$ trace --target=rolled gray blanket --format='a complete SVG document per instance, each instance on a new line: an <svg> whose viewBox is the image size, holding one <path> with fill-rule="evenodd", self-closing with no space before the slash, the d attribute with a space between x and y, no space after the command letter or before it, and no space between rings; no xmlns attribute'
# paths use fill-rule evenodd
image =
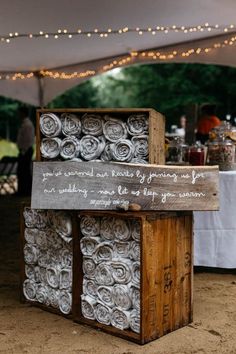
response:
<svg viewBox="0 0 236 354"><path fill-rule="evenodd" d="M100 218L86 215L81 217L80 226L81 233L85 236L90 236L88 237L100 235L99 234L100 232Z"/></svg>
<svg viewBox="0 0 236 354"><path fill-rule="evenodd" d="M40 267L42 266L38 267L39 269L38 275L39 281L40 282L44 284L48 284L47 283L46 268L44 267Z"/></svg>
<svg viewBox="0 0 236 354"><path fill-rule="evenodd" d="M100 234L101 238L102 238L109 241L110 240L114 239L113 227L115 220L115 218L113 217L102 217L101 219L101 223Z"/></svg>
<svg viewBox="0 0 236 354"><path fill-rule="evenodd" d="M73 257L72 255L72 251L67 248L64 247L63 249L59 250L59 260L58 260L62 268L71 268L72 266Z"/></svg>
<svg viewBox="0 0 236 354"><path fill-rule="evenodd" d="M63 289L70 290L71 292L72 286L72 272L71 268L67 268L69 269L62 269L59 274L59 289Z"/></svg>
<svg viewBox="0 0 236 354"><path fill-rule="evenodd" d="M46 210L37 210L36 213L37 213L36 222L36 227L41 230L45 230L48 226L47 210L46 212Z"/></svg>
<svg viewBox="0 0 236 354"><path fill-rule="evenodd" d="M92 255L95 250L96 246L97 246L101 243L101 239L100 237L84 236L80 241L80 247L81 251L84 256L92 256Z"/></svg>
<svg viewBox="0 0 236 354"><path fill-rule="evenodd" d="M115 241L114 244L114 251L115 257L120 259L121 258L128 258L129 256L130 242Z"/></svg>
<svg viewBox="0 0 236 354"><path fill-rule="evenodd" d="M127 260L119 261L112 261L109 263L115 283L122 284L127 284L130 282L132 274L131 271L132 262L128 259Z"/></svg>
<svg viewBox="0 0 236 354"><path fill-rule="evenodd" d="M95 248L93 253L93 257L97 263L98 263L111 260L113 257L113 249L112 244L107 242L105 242L98 244Z"/></svg>
<svg viewBox="0 0 236 354"><path fill-rule="evenodd" d="M112 306L113 308L115 304L114 300L113 291L113 287L111 286L99 286L97 289L97 295L101 302L105 305L111 308Z"/></svg>
<svg viewBox="0 0 236 354"><path fill-rule="evenodd" d="M62 133L66 136L79 136L81 132L81 122L79 117L74 114L70 113L64 113L61 115L62 129Z"/></svg>
<svg viewBox="0 0 236 354"><path fill-rule="evenodd" d="M38 210L25 207L23 213L23 214L25 221L25 226L28 228L36 228L42 230L46 229L48 225L47 212L43 210Z"/></svg>
<svg viewBox="0 0 236 354"><path fill-rule="evenodd" d="M47 241L49 249L51 249L58 250L63 248L65 243L64 241L57 233L54 229L50 228L49 227L46 231L47 237ZM62 243L64 242L64 244Z"/></svg>
<svg viewBox="0 0 236 354"><path fill-rule="evenodd" d="M100 115L96 114L91 114L87 113L82 116L82 130L83 134L88 135L97 136L101 135L103 131L102 128L102 118Z"/></svg>
<svg viewBox="0 0 236 354"><path fill-rule="evenodd" d="M25 264L25 274L27 278L35 282L36 282L36 273L35 268L37 268L33 265L31 265Z"/></svg>
<svg viewBox="0 0 236 354"><path fill-rule="evenodd" d="M93 320L95 320L94 307L96 303L96 300L93 298L89 296L87 296L81 295L81 305L82 315L86 318Z"/></svg>
<svg viewBox="0 0 236 354"><path fill-rule="evenodd" d="M130 163L133 164L148 164L148 160L145 160L141 158L139 158L135 157L131 159Z"/></svg>
<svg viewBox="0 0 236 354"><path fill-rule="evenodd" d="M133 307L140 312L140 289L137 287L133 285L131 287L131 295L132 299Z"/></svg>
<svg viewBox="0 0 236 354"><path fill-rule="evenodd" d="M112 156L110 143L106 143L105 147L100 157L101 161L111 161L113 157Z"/></svg>
<svg viewBox="0 0 236 354"><path fill-rule="evenodd" d="M129 286L125 285L116 284L113 288L113 296L115 304L117 307L123 310L129 310L132 306L131 292Z"/></svg>
<svg viewBox="0 0 236 354"><path fill-rule="evenodd" d="M47 159L53 159L59 156L61 147L61 142L62 142L60 138L56 138L43 138L41 142L40 148L41 156Z"/></svg>
<svg viewBox="0 0 236 354"><path fill-rule="evenodd" d="M131 269L132 275L132 280L135 286L140 287L140 262L133 262L132 265L132 271Z"/></svg>
<svg viewBox="0 0 236 354"><path fill-rule="evenodd" d="M114 235L114 238L118 241L128 241L130 238L131 234L131 230L129 220L127 220L124 218L115 218L112 226L112 230Z"/></svg>
<svg viewBox="0 0 236 354"><path fill-rule="evenodd" d="M111 319L111 324L115 327L122 330L129 328L130 324L130 312L128 311L124 311L120 309L115 308L112 310Z"/></svg>
<svg viewBox="0 0 236 354"><path fill-rule="evenodd" d="M51 259L50 255L51 256L49 252L49 250L48 250L45 252L44 250L40 250L38 256L38 264L41 268L42 267L46 268L49 264L51 260Z"/></svg>
<svg viewBox="0 0 236 354"><path fill-rule="evenodd" d="M105 121L103 124L103 133L106 139L110 141L111 142L117 142L122 139L125 139L127 136L128 135L126 125L122 120L110 117L106 115L105 117Z"/></svg>
<svg viewBox="0 0 236 354"><path fill-rule="evenodd" d="M80 150L81 148L80 154L83 159L88 161L98 159L100 156L105 147L105 141L103 137L97 137L90 135L84 135L80 141Z"/></svg>
<svg viewBox="0 0 236 354"><path fill-rule="evenodd" d="M131 236L134 241L140 242L141 229L141 225L139 220L137 219L132 219L130 223L131 232Z"/></svg>
<svg viewBox="0 0 236 354"><path fill-rule="evenodd" d="M93 279L95 276L96 265L92 258L90 257L83 257L83 272L86 277L90 279Z"/></svg>
<svg viewBox="0 0 236 354"><path fill-rule="evenodd" d="M97 293L98 289L98 285L96 284L94 280L90 279L83 278L83 293L84 295L88 295L96 299L98 294Z"/></svg>
<svg viewBox="0 0 236 354"><path fill-rule="evenodd" d="M64 138L61 142L60 151L60 156L64 159L66 160L70 160L79 156L80 150L80 141L75 137L73 136L72 136Z"/></svg>
<svg viewBox="0 0 236 354"><path fill-rule="evenodd" d="M140 243L139 243L135 241L131 241L130 244L130 254L132 258L136 261L140 261L140 256L141 258L140 251Z"/></svg>
<svg viewBox="0 0 236 354"><path fill-rule="evenodd" d="M130 327L134 332L139 333L140 333L140 312L135 309L133 309L130 314Z"/></svg>
<svg viewBox="0 0 236 354"><path fill-rule="evenodd" d="M95 317L98 322L106 325L110 325L111 321L111 316L112 310L108 307L106 306L102 303L98 302L94 307L94 311Z"/></svg>
<svg viewBox="0 0 236 354"><path fill-rule="evenodd" d="M109 263L105 262L97 265L95 272L95 280L98 285L103 285L107 286L115 284L114 283L114 281L112 269Z"/></svg>
<svg viewBox="0 0 236 354"><path fill-rule="evenodd" d="M130 140L124 139L120 139L115 143L110 145L110 150L112 155L112 159L116 161L125 162L130 162L134 156L134 146Z"/></svg>
<svg viewBox="0 0 236 354"><path fill-rule="evenodd" d="M38 230L38 231L35 235L35 242L38 247L42 250L47 250L48 246L47 239L47 235L45 231Z"/></svg>
<svg viewBox="0 0 236 354"><path fill-rule="evenodd" d="M52 267L47 267L46 271L47 283L53 288L58 288L59 286L59 270L55 267L54 267L50 266Z"/></svg>
<svg viewBox="0 0 236 354"><path fill-rule="evenodd" d="M37 227L37 211L34 209L30 209L32 208L25 207L23 213L24 218L25 222L25 226L29 228L33 228Z"/></svg>
<svg viewBox="0 0 236 354"><path fill-rule="evenodd" d="M148 118L145 114L132 114L134 115L130 115L127 120L127 126L129 134L133 136L136 135L143 135L148 133L148 129L149 125Z"/></svg>
<svg viewBox="0 0 236 354"><path fill-rule="evenodd" d="M40 283L41 281L41 271L39 266L34 266L35 276L35 281L36 283ZM46 282L45 283L46 285Z"/></svg>
<svg viewBox="0 0 236 354"><path fill-rule="evenodd" d="M71 312L72 306L72 297L71 293L65 290L61 291L59 291L58 302L59 307L60 311L64 314L69 314Z"/></svg>
<svg viewBox="0 0 236 354"><path fill-rule="evenodd" d="M71 234L72 236L72 222L70 214L68 212L60 211L55 211L49 210L47 216L48 214L48 219L52 227L63 239L65 241L69 243L72 239Z"/></svg>
<svg viewBox="0 0 236 354"><path fill-rule="evenodd" d="M36 299L37 285L34 281L28 279L24 281L23 286L23 293L26 299L33 301L37 300Z"/></svg>
<svg viewBox="0 0 236 354"><path fill-rule="evenodd" d="M39 122L41 133L47 137L55 137L61 134L62 124L61 126L61 121L58 116L53 113L45 113L40 116L40 122Z"/></svg>
<svg viewBox="0 0 236 354"><path fill-rule="evenodd" d="M37 264L39 252L39 249L35 246L31 244L25 244L24 249L24 257L25 263L30 265Z"/></svg>
<svg viewBox="0 0 236 354"><path fill-rule="evenodd" d="M140 136L136 136L132 137L131 141L134 147L134 156L137 158L143 159L147 159L149 154L148 136L146 135L142 135Z"/></svg>
<svg viewBox="0 0 236 354"><path fill-rule="evenodd" d="M26 243L35 244L36 241L35 240L37 236L38 230L37 228L25 228L24 233L25 240L28 242Z"/></svg>
<svg viewBox="0 0 236 354"><path fill-rule="evenodd" d="M54 308L59 308L59 297L60 291L56 289L50 288L49 289L48 296L50 305Z"/></svg>
<svg viewBox="0 0 236 354"><path fill-rule="evenodd" d="M47 286L43 285L39 285L37 288L36 295L36 299L39 303L46 304L44 305L48 306L50 305L49 296L48 297L49 292L49 288Z"/></svg>

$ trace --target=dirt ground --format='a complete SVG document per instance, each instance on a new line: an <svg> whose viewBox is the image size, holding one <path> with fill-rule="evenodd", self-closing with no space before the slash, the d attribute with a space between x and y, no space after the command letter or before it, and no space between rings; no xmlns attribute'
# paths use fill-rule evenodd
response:
<svg viewBox="0 0 236 354"><path fill-rule="evenodd" d="M194 280L194 321L189 325L148 344L141 346L72 322L62 317L25 304L21 304L19 300L19 207L21 200L16 197L0 197L0 312L0 353L19 354L23 353L38 354L50 353L71 354L145 354L209 354L213 353L226 354L236 354L236 275L232 274L200 273L195 273Z"/></svg>

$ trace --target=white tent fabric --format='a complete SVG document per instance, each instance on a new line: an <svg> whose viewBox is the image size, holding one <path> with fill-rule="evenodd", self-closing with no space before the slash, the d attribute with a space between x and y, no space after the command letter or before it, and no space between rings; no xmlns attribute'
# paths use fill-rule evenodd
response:
<svg viewBox="0 0 236 354"><path fill-rule="evenodd" d="M27 37L10 38L10 44L6 40L0 39L0 76L5 79L0 79L0 94L15 98L36 105L41 105L45 104L64 91L85 79L85 77L67 80L59 79L34 77L23 80L19 79L15 80L7 79L6 76L16 72L37 72L43 69L57 70L61 72L83 72L87 70L95 70L95 75L104 71L104 66L132 52L147 50L153 48L167 52L178 50L179 54L173 59L155 61L151 57L150 62L200 62L236 66L235 44L228 45L234 29L229 27L227 33L223 30L225 26L234 25L236 9L236 2L232 0L164 0L118 0L68 0L42 0L37 2L30 0L10 0L1 2L0 21L0 38L6 38L10 33L27 34ZM205 26L204 31L178 32L170 29L167 33L157 30L155 36L152 30L158 26L196 27L207 23L211 26L220 25L210 31ZM106 31L127 28L132 29L142 29L153 28L150 32L139 35L137 31L120 34L110 34L106 37L101 38L94 30ZM50 34L65 30L75 32L79 29L92 33L90 37L86 35L75 35L70 39L67 34L56 39ZM181 56L182 51L202 47L213 46L210 52L202 51L199 55ZM146 58L133 57L123 65L147 61ZM43 34L38 38L29 38L30 34L38 33L43 30ZM228 41L225 46L214 47L218 42L223 43L224 39ZM45 34L49 34L49 38L45 38Z"/></svg>

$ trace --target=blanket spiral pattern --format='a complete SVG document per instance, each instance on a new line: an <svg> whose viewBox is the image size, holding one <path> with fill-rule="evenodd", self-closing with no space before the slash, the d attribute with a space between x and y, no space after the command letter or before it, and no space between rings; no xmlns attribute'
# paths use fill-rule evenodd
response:
<svg viewBox="0 0 236 354"><path fill-rule="evenodd" d="M81 310L84 317L98 322L102 324L113 326L122 330L129 329L140 334L140 236L141 228L139 219L127 219L123 217L92 217L88 215L83 215L80 219L80 229L81 237L80 244L83 261L83 292L81 296Z"/></svg>
<svg viewBox="0 0 236 354"><path fill-rule="evenodd" d="M23 293L26 299L32 301L40 303L46 306L55 308L66 315L71 313L72 303L72 250L71 243L72 223L70 214L65 212L34 210L27 207L23 212L25 224L24 238L25 238L24 252L25 270L25 280L23 284Z"/></svg>
<svg viewBox="0 0 236 354"><path fill-rule="evenodd" d="M148 118L146 114L123 114L122 117L115 117L108 114L88 113L83 114L67 112L60 114L50 113L41 114L40 119L40 131L42 137L40 147L41 155L44 159L82 161L119 161L144 164L149 162L149 146L148 142L149 124Z"/></svg>

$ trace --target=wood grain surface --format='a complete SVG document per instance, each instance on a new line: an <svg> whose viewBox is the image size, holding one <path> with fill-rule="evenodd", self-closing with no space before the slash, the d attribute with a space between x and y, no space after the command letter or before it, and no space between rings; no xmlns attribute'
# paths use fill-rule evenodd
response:
<svg viewBox="0 0 236 354"><path fill-rule="evenodd" d="M40 209L97 210L115 210L120 209L129 210L130 205L136 205L137 210L148 210L152 211L159 210L218 210L219 206L218 186L219 182L218 168L214 166L202 167L193 166L189 167L146 165L134 165L121 163L101 162L35 162L33 168L33 182L31 208Z"/></svg>

